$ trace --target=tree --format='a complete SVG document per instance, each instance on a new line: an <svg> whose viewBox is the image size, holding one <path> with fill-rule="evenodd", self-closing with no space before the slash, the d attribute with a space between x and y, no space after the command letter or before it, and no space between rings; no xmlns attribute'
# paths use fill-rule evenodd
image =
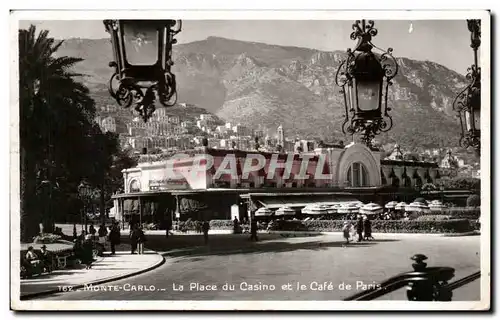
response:
<svg viewBox="0 0 500 320"><path fill-rule="evenodd" d="M480 206L480 196L476 194L472 195L470 195L467 199L466 203L467 207L472 207L476 208Z"/></svg>
<svg viewBox="0 0 500 320"><path fill-rule="evenodd" d="M31 25L28 30L19 29L19 88L20 118L21 206L21 241L28 241L39 232L38 226L44 219L39 209L42 194L38 191L42 182L50 182L51 186L61 185L60 180L69 184L82 177L87 169L86 162L91 155L84 153L82 149L88 142L88 132L95 114L94 101L90 98L88 89L74 78L81 75L70 72L71 68L82 59L70 57L55 57L54 55L61 45L62 41L57 42L48 36L48 31L41 31L37 36L35 27ZM46 219L48 222L46 230L51 231L51 219Z"/></svg>

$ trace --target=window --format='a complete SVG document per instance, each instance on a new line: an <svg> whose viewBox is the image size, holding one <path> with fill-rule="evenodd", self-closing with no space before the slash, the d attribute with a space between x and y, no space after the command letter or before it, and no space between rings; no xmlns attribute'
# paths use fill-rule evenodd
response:
<svg viewBox="0 0 500 320"><path fill-rule="evenodd" d="M382 185L387 185L387 180L382 170L381 171L381 179Z"/></svg>
<svg viewBox="0 0 500 320"><path fill-rule="evenodd" d="M363 187L368 186L370 185L368 176L368 172L366 168L363 164L359 162L356 162L352 164L347 173L347 185L351 187Z"/></svg>
<svg viewBox="0 0 500 320"><path fill-rule="evenodd" d="M133 180L130 184L130 192L138 192L142 191L140 189L140 185L138 181L139 180Z"/></svg>

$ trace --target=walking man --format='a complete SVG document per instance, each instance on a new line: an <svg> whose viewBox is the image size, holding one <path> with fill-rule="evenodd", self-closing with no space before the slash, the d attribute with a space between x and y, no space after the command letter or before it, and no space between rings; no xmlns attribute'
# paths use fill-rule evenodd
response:
<svg viewBox="0 0 500 320"><path fill-rule="evenodd" d="M146 240L145 234L141 226L139 226L137 230L137 236L138 248L138 252L139 254L143 254L144 252L144 243Z"/></svg>
<svg viewBox="0 0 500 320"><path fill-rule="evenodd" d="M98 233L99 239L99 241L104 247L106 243L106 237L108 233L106 226L105 227L104 222L99 228Z"/></svg>
<svg viewBox="0 0 500 320"><path fill-rule="evenodd" d="M372 233L371 222L367 216L365 216L364 219L364 239L367 240L374 240Z"/></svg>
<svg viewBox="0 0 500 320"><path fill-rule="evenodd" d="M202 227L203 231L205 244L209 243L208 242L208 234L210 227L209 222L205 220L203 223Z"/></svg>
<svg viewBox="0 0 500 320"><path fill-rule="evenodd" d="M114 223L111 228L109 235L109 238L111 250L111 254L114 255L115 253L115 246L119 244L120 244L120 232L117 223Z"/></svg>
<svg viewBox="0 0 500 320"><path fill-rule="evenodd" d="M136 224L132 225L129 236L130 237L131 247L131 254L136 254L136 252L138 244L138 228Z"/></svg>
<svg viewBox="0 0 500 320"><path fill-rule="evenodd" d="M254 217L252 220L251 218L251 228L250 226L251 235L250 240L253 241L258 241L257 232L257 222Z"/></svg>
<svg viewBox="0 0 500 320"><path fill-rule="evenodd" d="M356 231L358 235L358 242L361 242L363 239L363 229L364 223L363 218L360 214L359 216L356 227Z"/></svg>

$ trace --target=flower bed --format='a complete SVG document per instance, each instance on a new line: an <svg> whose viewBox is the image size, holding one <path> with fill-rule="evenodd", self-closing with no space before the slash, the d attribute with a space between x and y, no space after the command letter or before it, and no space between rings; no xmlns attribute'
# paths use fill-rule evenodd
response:
<svg viewBox="0 0 500 320"><path fill-rule="evenodd" d="M45 234L41 234L33 238L33 243L38 244L48 244L55 243L62 238L60 237L62 236L58 235L49 233L43 233Z"/></svg>

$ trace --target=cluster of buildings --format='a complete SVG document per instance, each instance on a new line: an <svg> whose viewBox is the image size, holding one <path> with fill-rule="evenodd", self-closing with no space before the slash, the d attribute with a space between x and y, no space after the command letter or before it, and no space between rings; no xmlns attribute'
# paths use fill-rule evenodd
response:
<svg viewBox="0 0 500 320"><path fill-rule="evenodd" d="M225 149L252 150L257 138L261 150L268 152L292 152L297 150L306 151L312 151L316 146L316 142L310 140L290 139L286 137L283 127L279 126L273 133L266 128L251 128L237 123L223 122L217 117L212 114L201 114L192 117L186 116L181 117L173 114L166 108L158 108L148 122L144 122L138 117L132 117L113 105L106 105L99 108L99 115L95 120L100 126L102 130L117 133L119 136L122 149L133 149L137 154L188 150L201 145L204 139L208 139L208 147L215 149ZM181 107L187 107L187 104L180 104Z"/></svg>

